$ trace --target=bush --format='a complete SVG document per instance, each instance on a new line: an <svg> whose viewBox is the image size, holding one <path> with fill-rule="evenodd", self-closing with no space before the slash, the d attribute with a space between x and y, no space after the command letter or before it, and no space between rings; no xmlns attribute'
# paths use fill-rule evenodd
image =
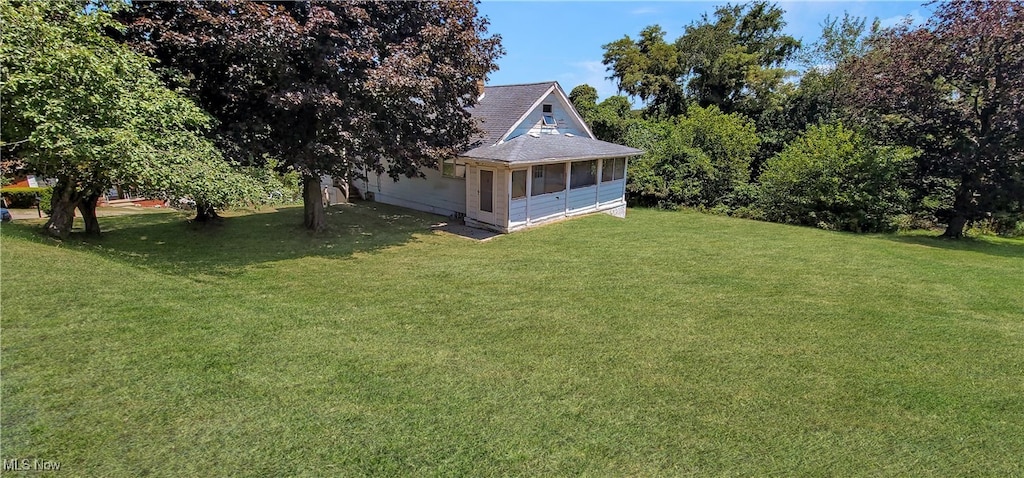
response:
<svg viewBox="0 0 1024 478"><path fill-rule="evenodd" d="M625 144L645 151L644 155L631 162L627 191L632 204L665 207L685 206L711 208L723 205L733 207L740 205L731 203L736 189L748 183L750 162L759 142L753 122L739 114L723 114L715 105L705 108L691 106L685 116L666 121L640 121L632 124L626 133Z"/></svg>
<svg viewBox="0 0 1024 478"><path fill-rule="evenodd" d="M967 232L970 235L995 235L1007 237L1020 237L1024 236L1024 213L1001 213L991 215L984 219L972 222Z"/></svg>
<svg viewBox="0 0 1024 478"><path fill-rule="evenodd" d="M864 136L839 124L825 124L812 127L767 162L762 176L758 206L771 221L820 227L825 229L861 232L876 231L890 231L901 225L898 216L907 212L910 195L904 185L908 177L914 151L908 148L875 146Z"/></svg>
<svg viewBox="0 0 1024 478"><path fill-rule="evenodd" d="M51 208L52 187L12 187L10 188L3 188L0 192L6 199L9 208L23 208L27 209L36 207L36 197L39 196L40 200L40 206L45 213L50 214Z"/></svg>

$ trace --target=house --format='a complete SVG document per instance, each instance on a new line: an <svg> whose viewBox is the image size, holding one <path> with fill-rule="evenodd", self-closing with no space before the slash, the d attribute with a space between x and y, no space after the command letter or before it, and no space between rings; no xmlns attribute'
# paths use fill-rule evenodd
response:
<svg viewBox="0 0 1024 478"><path fill-rule="evenodd" d="M376 201L465 219L467 225L503 232L509 232L569 217L601 212L624 218L626 209L625 194L627 159L644 153L636 149L596 139L557 82L540 83L485 87L477 105L468 109L483 133L477 146L452 159L444 161L440 170L425 170L426 179L406 179L396 182L387 177L370 176L363 188Z"/></svg>

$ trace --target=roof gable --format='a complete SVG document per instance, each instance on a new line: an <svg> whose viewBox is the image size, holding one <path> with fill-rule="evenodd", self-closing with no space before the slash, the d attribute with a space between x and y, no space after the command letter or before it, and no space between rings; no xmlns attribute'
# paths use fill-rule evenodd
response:
<svg viewBox="0 0 1024 478"><path fill-rule="evenodd" d="M544 82L540 83L494 86L485 87L483 95L475 106L466 109L478 123L483 134L480 140L480 146L491 146L507 140L513 132L524 128L529 129L529 125L523 125L524 121L536 115L539 119L541 105L551 101L549 97L553 95L577 133L593 138L589 128L575 109L557 82Z"/></svg>

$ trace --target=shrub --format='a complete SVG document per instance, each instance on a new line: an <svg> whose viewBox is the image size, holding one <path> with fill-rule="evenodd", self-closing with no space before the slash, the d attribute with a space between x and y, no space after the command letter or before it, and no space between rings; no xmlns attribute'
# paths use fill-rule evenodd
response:
<svg viewBox="0 0 1024 478"><path fill-rule="evenodd" d="M12 187L0 189L0 193L7 199L8 207L15 208L35 208L37 194L40 199L40 206L45 213L49 214L51 211L51 205L52 187Z"/></svg>
<svg viewBox="0 0 1024 478"><path fill-rule="evenodd" d="M820 227L826 229L862 232L894 230L898 225L897 216L906 212L910 196L904 185L915 153L909 148L875 146L864 136L839 124L825 124L811 127L802 135L786 146L783 151L768 161L761 177L761 189L757 204L764 212L768 220L779 222Z"/></svg>
<svg viewBox="0 0 1024 478"><path fill-rule="evenodd" d="M722 205L735 206L729 203L736 188L746 184L749 177L749 165L759 142L753 123L744 116L737 114L724 114L715 106L704 108L692 105L685 116L665 121L639 121L632 124L626 133L625 144L644 150L646 154L632 162L627 189L632 203L640 205L685 206L712 208Z"/></svg>

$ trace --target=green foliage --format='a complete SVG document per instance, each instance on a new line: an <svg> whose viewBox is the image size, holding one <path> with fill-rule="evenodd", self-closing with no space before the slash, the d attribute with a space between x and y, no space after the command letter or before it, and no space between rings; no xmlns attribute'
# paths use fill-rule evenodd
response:
<svg viewBox="0 0 1024 478"><path fill-rule="evenodd" d="M7 201L8 207L13 208L32 208L36 207L37 197L39 198L39 205L44 212L50 213L51 209L52 187L10 187L1 189L0 193Z"/></svg>
<svg viewBox="0 0 1024 478"><path fill-rule="evenodd" d="M297 201L301 199L301 189L300 176L292 167L283 167L276 159L268 157L261 161L262 166L253 166L242 168L243 172L256 180L266 192L266 196L261 199L260 203L271 204L283 204Z"/></svg>
<svg viewBox="0 0 1024 478"><path fill-rule="evenodd" d="M684 108L684 94L676 80L684 73L679 64L679 53L675 45L667 43L664 39L665 33L658 24L644 28L640 33L640 38L634 42L628 35L614 42L604 45L603 63L609 67L621 90L632 96L638 97L647 104L650 111L660 111L668 115L680 114Z"/></svg>
<svg viewBox="0 0 1024 478"><path fill-rule="evenodd" d="M686 115L672 120L654 121L638 121L631 125L625 137L626 144L647 151L644 155L632 162L627 189L632 203L664 207L736 205L734 193L748 181L750 161L758 145L757 131L750 120L738 114L725 114L715 106L704 108L691 105Z"/></svg>
<svg viewBox="0 0 1024 478"><path fill-rule="evenodd" d="M864 123L876 127L875 134L895 143L911 145L921 151L917 161L917 177L950 179L955 185L952 203L941 214L948 224L944 236L955 238L962 236L965 224L1003 213L1014 214L1024 212L1024 98L1024 40L1024 2L989 2L951 0L939 4L929 22L919 27L901 25L872 38L870 52L851 64L850 73L855 83L849 101ZM917 185L926 189L929 183L921 181Z"/></svg>
<svg viewBox="0 0 1024 478"><path fill-rule="evenodd" d="M0 89L4 98L2 121L3 142L12 146L11 152L24 162L24 171L57 179L61 194L55 198L64 212L70 212L78 202L100 194L112 184L133 187L145 193L174 193L217 204L230 204L264 196L259 184L233 170L203 133L212 120L189 100L164 86L150 68L151 60L110 39L104 32L122 28L104 9L83 10L80 2L36 2L14 3L4 0L0 5L4 23L2 47L3 79ZM46 228L54 235L65 235L71 224L51 222ZM71 215L60 215L62 222Z"/></svg>
<svg viewBox="0 0 1024 478"><path fill-rule="evenodd" d="M217 137L237 151L263 153L285 162L304 177L307 229L322 230L326 225L318 188L321 174L347 178L386 174L393 179L422 176L422 167L435 167L468 148L476 131L476 123L465 114L465 107L474 105L479 95L476 83L496 68L495 59L503 53L499 36L487 34L487 19L480 17L472 0L402 2L324 2L316 1L244 2L136 2L126 18L128 40L140 50L151 52L167 67L189 80L183 87L218 120Z"/></svg>
<svg viewBox="0 0 1024 478"><path fill-rule="evenodd" d="M684 34L673 43L665 42L665 32L657 25L648 26L640 32L640 37L636 42L628 36L603 46L605 52L603 60L622 91L647 103L647 112L655 115L675 116L684 113L688 101L695 101L702 106L714 105L727 112L742 111L756 118L772 99L774 91L791 72L783 67L800 47L800 41L781 32L785 25L780 8L762 0L739 5L727 5L716 8L713 18L704 15L700 21L687 26Z"/></svg>
<svg viewBox="0 0 1024 478"><path fill-rule="evenodd" d="M881 231L894 229L895 217L907 211L909 194L904 185L915 154L910 148L874 146L865 136L839 124L824 124L809 128L803 135L792 142L778 155L769 160L761 177L761 189L758 204L768 219L773 221L847 231Z"/></svg>
<svg viewBox="0 0 1024 478"><path fill-rule="evenodd" d="M569 97L575 107L596 137L601 140L620 144L624 142L630 123L638 116L631 110L632 106L626 97L619 95L609 97L600 103L596 103L597 93L595 89L589 85L583 84L573 89Z"/></svg>

